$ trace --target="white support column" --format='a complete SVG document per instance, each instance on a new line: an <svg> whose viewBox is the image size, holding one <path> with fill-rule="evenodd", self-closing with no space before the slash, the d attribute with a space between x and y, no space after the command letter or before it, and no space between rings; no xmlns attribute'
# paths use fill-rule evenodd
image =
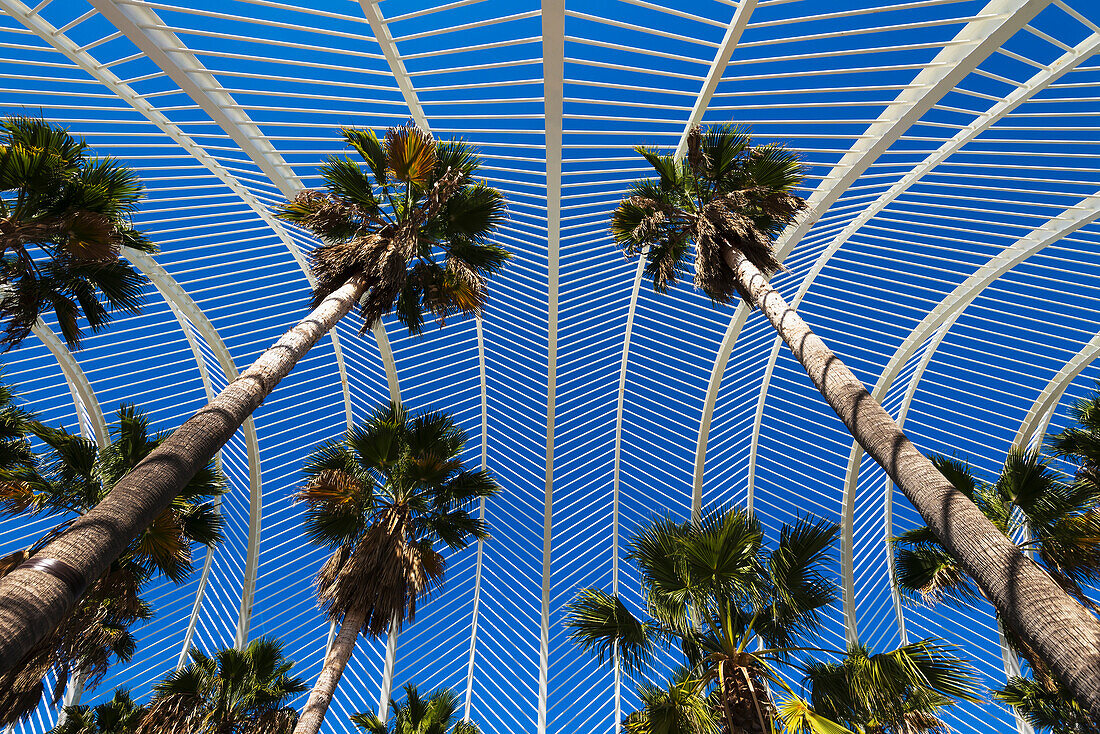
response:
<svg viewBox="0 0 1100 734"><path fill-rule="evenodd" d="M992 0L976 14L978 19L968 22L920 73L909 83L864 132L807 199L808 209L805 215L786 229L775 243L776 258L783 262L814 224L869 167L946 94L1009 38L1024 27L1051 0ZM726 365L748 316L748 307L740 302L736 307L715 359L704 404L697 446L693 490L697 493L701 492L709 430L718 392Z"/></svg>
<svg viewBox="0 0 1100 734"><path fill-rule="evenodd" d="M376 0L359 0L359 3L386 60L405 101L409 109L410 115L415 124L425 130L430 129L426 116L402 59Z"/></svg>
<svg viewBox="0 0 1100 734"><path fill-rule="evenodd" d="M871 392L872 398L881 403L891 387L894 380L917 349L949 320L954 320L995 280L1032 255L1100 218L1100 191L1066 210L1000 252L954 289L912 330L890 359ZM846 469L841 514L842 534L841 538L842 578L851 579L854 575L853 561L854 547L852 531L856 485L863 452L859 444L853 441ZM857 638L854 598L845 600L846 629L850 640ZM938 341L928 346L928 360L938 345Z"/></svg>
<svg viewBox="0 0 1100 734"><path fill-rule="evenodd" d="M39 319L32 328L32 332L47 348L56 359L65 379L74 403L80 432L95 441L98 446L105 446L109 441L109 436L101 406L86 375L65 344L57 337L49 326ZM91 426L85 426L81 410L86 411Z"/></svg>
<svg viewBox="0 0 1100 734"><path fill-rule="evenodd" d="M475 584L473 601L470 648L468 666L463 719L469 721L472 701L473 675L474 671L483 560L483 541L478 539L475 572ZM488 470L488 444L487 387L483 321L479 315L476 320L481 408L481 470ZM482 497L479 504L479 519L485 521L486 511L486 499Z"/></svg>
<svg viewBox="0 0 1100 734"><path fill-rule="evenodd" d="M548 725L549 606L551 579L552 504L553 498L558 321L559 259L561 205L562 157L564 84L565 0L541 0L545 128L547 219L548 297L548 365L547 388L547 427L541 613L540 658L537 734L546 734Z"/></svg>

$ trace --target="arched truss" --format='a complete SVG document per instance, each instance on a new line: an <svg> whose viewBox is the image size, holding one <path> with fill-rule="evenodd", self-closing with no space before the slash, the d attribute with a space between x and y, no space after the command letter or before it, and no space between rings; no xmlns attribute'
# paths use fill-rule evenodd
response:
<svg viewBox="0 0 1100 734"><path fill-rule="evenodd" d="M477 352L474 388L457 391L480 419L482 467L487 465L489 405L513 416L542 407L524 398L546 396L545 477L525 468L543 449L512 451L524 439L500 426L501 455L493 460L511 493L491 518L515 548L489 559L480 543L465 584L473 604L442 616L440 638L465 669L447 681L465 687L465 715L490 716L489 732L530 726L541 732L613 725L632 695L619 680L569 663L555 619L571 585L600 583L597 568L608 567L613 587L630 582L631 568L619 569L620 494L626 521L637 523L639 484L671 484L663 455L647 461L646 408L654 365L666 365L654 334L673 334L699 315L694 295L675 294L666 320L640 294L640 265L620 322L606 299L585 306L575 293L605 293L616 278L625 297L627 283L604 252L580 243L605 240L604 218L627 183L640 172L628 148L649 134L681 153L690 125L740 115L744 69L756 64L788 88L818 72L782 71L792 59L821 59L812 44L847 35L928 32L928 40L898 47L896 54L930 50L918 63L881 64L873 45L844 73L874 69L894 76L855 135L795 136L812 159L823 141L841 140L812 174L808 216L780 238L780 259L817 258L794 298L800 303L823 272L844 256L844 245L888 215L914 185L954 164L960 153L1075 68L1086 68L1100 31L1074 2L929 0L877 8L843 7L824 13L784 0L720 0L682 9L636 0L596 9L556 0L506 10L489 1L399 6L368 0L332 9L255 0L226 0L225 8L138 0L90 0L92 10L51 25L59 0L30 7L17 0L0 0L0 8L152 123L233 192L287 248L304 271L307 237L275 220L267 207L308 183L318 155L337 150L314 126L282 121L259 75L247 66L303 52L297 74L318 84L303 94L323 117L337 108L364 124L351 99L325 92L347 88L378 97L374 128L408 117L443 134L470 134L485 152L487 177L513 200L513 218L500 230L503 241L536 264L514 262L516 298L500 288L505 318L478 320L465 348ZM669 389L665 430L691 434L695 463L688 493L694 513L701 508L707 445L727 362L751 334L745 308L737 308L723 335L708 324L692 334L701 352L716 356L698 406ZM962 308L984 288L968 279L931 311L886 365L879 399L925 344L899 412L903 421L921 377ZM453 347L445 340L420 351L374 327L390 398L436 399L451 392L445 378L422 379L420 371L444 364ZM1095 218L1092 198L1025 234L971 277L992 278ZM209 346L221 344L220 368L231 379L229 352L210 321L186 313L199 307L179 282L171 298L159 284L189 339L208 393L211 385L189 323ZM610 485L610 557L580 554L571 535L575 517L596 518L601 477ZM848 635L856 635L851 522L859 456L850 461L841 517L846 533L842 569ZM772 393L778 343L774 344L756 400L749 442L749 502L753 504L764 407ZM924 136L932 113L951 108L944 96L962 94L985 101L950 138ZM966 87L974 76L1005 80L992 58L1009 58L1032 67L1029 79L999 98ZM359 355L333 332L334 364L342 390L345 425L351 424L356 397L348 367ZM1005 44L1025 32L1060 48L1062 57L1033 61ZM400 670L420 671L434 654L421 636L402 638ZM1034 24L1051 7L1094 33L1083 41ZM115 74L129 62L108 51L115 40L131 43L155 69L147 74ZM934 148L891 180L901 144L935 139ZM1062 393L1054 386L1045 390L1019 432L1040 427ZM165 107L141 85L155 79L170 79L187 100ZM799 35L797 24L818 17L852 21L842 32ZM392 635L382 670L381 699L396 681L397 638ZM506 643L512 643L530 684L501 673ZM299 630L304 615L275 613L265 630ZM691 372L677 367L675 343L668 353L667 382L672 389ZM502 579L533 593L529 602L508 605ZM89 42L81 27L108 20L116 31ZM545 348L545 372L527 376L520 365ZM261 536L250 536L246 564L255 576ZM769 106L777 118L796 108L777 96ZM208 120L201 129L176 112L186 108ZM238 615L238 642L248 637L248 613ZM607 437L606 461L593 445L602 430ZM253 42L265 52L238 52L233 45ZM1065 366L1079 371L1091 357L1078 355ZM228 70L209 60L227 59L243 67ZM511 624L530 636L510 640ZM911 11L916 19L899 21L891 14ZM543 533L525 533L541 517ZM592 342L578 359L577 340ZM588 468L606 462L606 476ZM286 66L267 66L281 79ZM598 69L624 75L609 81ZM202 39L224 40L225 50ZM505 60L485 59L495 49Z"/></svg>

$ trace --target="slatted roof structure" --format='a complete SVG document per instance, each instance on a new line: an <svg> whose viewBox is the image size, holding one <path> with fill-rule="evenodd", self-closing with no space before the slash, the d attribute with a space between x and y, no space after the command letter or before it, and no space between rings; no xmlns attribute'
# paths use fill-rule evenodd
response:
<svg viewBox="0 0 1100 734"><path fill-rule="evenodd" d="M66 700L99 701L123 685L140 698L194 646L210 650L270 634L283 640L297 674L313 680L330 632L310 589L324 552L305 543L294 494L305 453L389 399L452 411L469 434L468 461L489 467L505 490L485 505L492 540L449 557L446 585L397 639L361 641L324 728L350 733L350 713L376 709L389 686L451 687L485 732L613 732L618 713L638 704L633 685L574 649L561 625L563 607L582 586L598 586L639 602L637 570L624 558L625 538L656 513L687 519L702 506L747 503L772 532L810 511L842 525L833 565L841 596L822 635L823 647L857 640L879 650L933 634L963 647L992 687L1010 671L989 606L929 608L904 604L891 590L886 538L918 523L916 514L858 448L761 316L743 308L716 308L689 284L657 297L609 239L608 216L631 181L647 173L637 143L680 148L691 125L734 121L751 125L757 140L784 142L804 159L807 212L775 245L787 269L774 282L925 451L966 456L984 479L994 478L1009 448L1067 424L1066 409L1100 379L1100 56L1100 6L1092 0L682 0L451 0L0 0L0 96L3 114L42 114L140 172L149 193L135 221L162 248L157 256L124 253L149 279L147 306L70 354L48 319L4 361L4 376L45 419L102 440L120 402L142 405L159 431L176 427L306 312L310 283L305 256L317 243L271 214L284 198L319 183L318 164L341 149L338 126L384 128L411 119L441 137L463 137L481 149L484 176L508 197L509 219L494 236L516 256L496 280L483 321L455 321L415 339L389 319L364 332L349 317L304 360L219 455L232 489L222 502L228 540L201 559L185 586L158 583L148 591L157 616L138 631L138 653L93 691L69 687ZM947 722L958 732L985 734L1018 728L1009 710L992 704L956 707ZM0 527L0 553L27 546L50 522L6 520ZM17 732L44 732L56 721L57 708L44 706Z"/></svg>

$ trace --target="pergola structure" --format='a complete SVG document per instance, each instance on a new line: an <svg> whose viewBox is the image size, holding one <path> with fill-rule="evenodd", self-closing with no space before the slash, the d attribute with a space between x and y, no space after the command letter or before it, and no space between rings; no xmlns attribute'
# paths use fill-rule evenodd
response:
<svg viewBox="0 0 1100 734"><path fill-rule="evenodd" d="M845 0L543 1L431 0L0 0L0 83L4 114L42 114L139 171L149 192L135 223L160 245L160 254L123 253L151 280L146 307L69 353L48 321L4 360L4 376L44 418L103 441L118 403L139 403L162 431L177 426L306 311L312 238L271 215L283 198L319 183L318 164L341 149L339 126L384 128L410 119L441 137L463 137L480 148L485 178L509 199L509 219L495 236L516 255L493 286L484 320L455 322L415 339L387 319L362 332L350 317L314 350L219 456L233 489L222 501L228 536L181 588L162 582L150 591L158 616L139 631L139 652L92 693L70 685L65 700L96 701L122 685L142 696L194 646L209 650L270 634L283 640L300 676L316 675L330 631L310 588L324 553L304 543L294 494L304 454L390 399L453 411L469 434L469 461L489 467L506 490L483 507L493 539L450 557L447 582L400 637L360 643L325 729L350 733L349 713L375 709L398 685L451 686L486 732L609 732L637 700L633 685L578 652L561 627L562 608L581 586L600 586L638 600L637 572L624 558L625 539L654 513L686 518L713 504L748 504L771 530L811 511L843 526L834 568L842 599L822 637L825 647L859 641L877 650L933 634L963 647L992 686L1019 665L1002 647L989 606L932 609L905 603L891 586L887 539L919 519L853 441L758 313L713 307L689 282L662 298L610 242L608 215L630 183L647 170L633 145L660 145L683 154L686 131L698 123L745 122L760 141L783 141L805 160L807 213L775 243L787 269L774 280L925 451L966 456L984 479L994 478L1010 445L1037 442L1100 377L1100 122L1100 6L1092 0ZM1027 731L1007 710L992 704L955 708L948 723L960 732ZM0 528L0 552L24 547L50 523L6 520ZM20 732L48 731L57 709L44 706Z"/></svg>

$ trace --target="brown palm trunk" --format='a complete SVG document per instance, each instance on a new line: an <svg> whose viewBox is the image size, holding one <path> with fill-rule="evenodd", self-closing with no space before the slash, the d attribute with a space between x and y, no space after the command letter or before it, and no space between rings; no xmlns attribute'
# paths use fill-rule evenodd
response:
<svg viewBox="0 0 1100 734"><path fill-rule="evenodd" d="M293 734L318 734L325 715L332 701L335 690L354 651L358 636L366 617L365 613L359 612L345 615L341 623L340 630L334 638L330 649L325 658L323 666L295 728Z"/></svg>
<svg viewBox="0 0 1100 734"><path fill-rule="evenodd" d="M773 704L765 682L753 667L737 665L728 662L719 669L723 710L726 725L724 734L773 734L772 718Z"/></svg>
<svg viewBox="0 0 1100 734"><path fill-rule="evenodd" d="M351 310L366 289L361 279L355 277L333 293L269 349L207 405L192 416L116 485L103 501L39 551L30 560L0 579L0 672L11 669L33 645L57 625L85 589L161 514L201 467L205 466L314 344Z"/></svg>
<svg viewBox="0 0 1100 734"><path fill-rule="evenodd" d="M809 374L813 382L865 451L885 470L967 574L973 578L1008 626L1048 664L1055 675L1096 718L1100 719L1100 622L1067 594L1053 579L1006 538L970 500L957 490L913 444L852 373L772 287L760 271L735 250L729 249L723 255L754 305L760 308Z"/></svg>

